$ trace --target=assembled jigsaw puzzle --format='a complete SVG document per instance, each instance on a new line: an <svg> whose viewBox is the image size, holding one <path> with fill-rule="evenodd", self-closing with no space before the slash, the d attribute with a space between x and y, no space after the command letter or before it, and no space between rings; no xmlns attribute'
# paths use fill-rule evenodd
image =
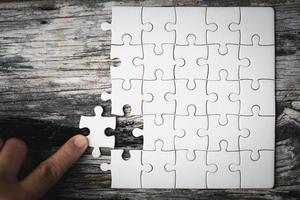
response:
<svg viewBox="0 0 300 200"><path fill-rule="evenodd" d="M106 136L105 129L109 127L113 129L116 125L116 118L102 116L102 107L95 107L95 116L81 116L80 128L89 128L90 132L88 138L95 158L101 156L100 147L111 147L111 162L102 164L100 168L104 171L110 170L113 188L271 188L274 184L275 118L275 83L274 14L273 8L263 7L112 7L112 23L103 23L101 27L104 31L111 30L111 59L118 58L122 61L119 66L111 66L111 74L112 92L100 95L103 100L111 100L113 116L123 115L123 108L125 104L131 105L131 114L143 116L143 129L133 129L132 134L137 137L143 136L143 150L129 150L130 157L127 161L122 158L123 149L113 149L115 144L115 136Z"/></svg>

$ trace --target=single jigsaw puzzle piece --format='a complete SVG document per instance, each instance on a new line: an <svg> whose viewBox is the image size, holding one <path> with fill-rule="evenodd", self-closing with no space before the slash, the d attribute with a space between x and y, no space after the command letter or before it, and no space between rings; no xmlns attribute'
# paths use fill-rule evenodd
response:
<svg viewBox="0 0 300 200"><path fill-rule="evenodd" d="M188 45L176 45L175 48L174 55L176 60L181 59L184 61L181 65L176 65L175 68L175 75L176 79L188 79L188 83L187 88L192 89L196 87L194 79L207 79L208 71L208 67L207 65L199 66L197 62L199 58L207 58L208 49L207 45L195 45L196 39L195 35L188 35L187 39L188 43Z"/></svg>
<svg viewBox="0 0 300 200"><path fill-rule="evenodd" d="M124 80L123 87L125 89L131 89L130 80L135 79L142 79L143 77L143 67L134 65L133 62L134 58L139 57L143 57L142 49L142 45L131 45L130 43L131 39L132 39L130 35L126 34L127 35L123 35L122 39L124 43L124 45L111 45L111 59L119 58L121 61L120 65L116 66L111 66L110 71L111 75L111 79L122 79Z"/></svg>
<svg viewBox="0 0 300 200"><path fill-rule="evenodd" d="M111 186L113 188L141 188L141 173L142 171L146 171L150 172L151 170L151 166L149 165L142 165L142 151L140 150L129 150L130 156L129 160L125 160L122 158L123 150L119 149L121 150L111 150L111 164L104 163L100 165L100 167L102 171L106 171L110 170L111 172L112 181Z"/></svg>
<svg viewBox="0 0 300 200"><path fill-rule="evenodd" d="M201 59L203 58L198 59L198 63L200 66L203 65L208 65L208 69L209 73L208 76L208 80L219 80L219 71L223 70L223 69L227 71L228 75L227 79L230 80L239 80L239 67L242 66L248 66L250 61L247 59L239 59L239 45L227 45L228 52L224 55L219 53L219 45L209 45L208 48L208 57L205 59Z"/></svg>
<svg viewBox="0 0 300 200"><path fill-rule="evenodd" d="M139 66L144 66L144 70L143 79L146 80L154 80L155 78L155 73L158 69L163 71L163 79L174 79L174 69L175 65L183 65L184 61L180 59L176 60L174 60L174 55L173 53L174 49L174 45L170 44L164 44L164 51L163 53L158 55L153 52L154 45L150 44L146 44L148 45L143 45L143 54L144 56L140 58L138 57L133 60L134 65Z"/></svg>
<svg viewBox="0 0 300 200"><path fill-rule="evenodd" d="M251 45L252 43L252 38L254 35L258 35L261 39L259 45L273 45L275 44L274 33L274 9L270 7L241 7L240 10L241 15L240 22L238 23L233 23L228 27L233 31L240 31L241 35L241 44L244 45Z"/></svg>
<svg viewBox="0 0 300 200"><path fill-rule="evenodd" d="M228 8L220 7L208 7L207 10L206 19L208 24L213 24L218 27L217 28L216 30L212 31L207 31L207 43L210 44L217 44L219 45L219 49L218 49L220 54L225 54L228 52L227 45L231 44L235 44L238 45L240 40L240 34L238 31L234 32L229 29L229 25L232 23L239 23L240 19L240 11L238 7L226 7Z"/></svg>
<svg viewBox="0 0 300 200"><path fill-rule="evenodd" d="M253 45L250 46L246 45L242 45L240 48L240 57L243 58L248 58L251 62L249 66L244 66L246 67L241 66L240 71L240 79L246 79L253 80L252 83L252 88L254 89L258 89L260 85L259 84L259 80L264 79L274 80L275 78L275 47L273 46L263 46L259 45L259 40L261 39L257 36L253 36L252 40L253 44Z"/></svg>
<svg viewBox="0 0 300 200"><path fill-rule="evenodd" d="M89 143L89 147L93 147L92 156L96 158L101 156L100 148L102 147L106 147L113 148L115 145L115 137L113 136L107 136L104 131L108 128L110 128L115 129L116 125L116 121L115 117L102 117L103 109L101 106L97 106L94 108L95 116L81 116L79 126L79 128L88 128L90 132L88 136L87 136Z"/></svg>
<svg viewBox="0 0 300 200"><path fill-rule="evenodd" d="M190 105L195 105L196 109L196 114L199 115L206 115L207 113L206 108L207 104L207 100L213 102L217 100L217 95L213 94L207 94L206 89L207 81L205 80L194 80L195 84L195 88L191 90L187 88L188 82L190 81L186 80L175 80L176 89L176 93L170 93L166 94L166 98L167 100L172 102L172 101L176 100L176 114L179 115L187 115L188 113L187 107Z"/></svg>
<svg viewBox="0 0 300 200"><path fill-rule="evenodd" d="M144 138L143 150L155 150L155 141L160 140L164 142L163 150L174 150L174 137L177 135L182 135L181 130L175 130L174 127L174 115L163 115L163 123L160 125L156 125L156 123L154 123L155 119L155 115L144 115L143 118L144 125L143 130L139 129L138 128L133 130L133 135L137 137L141 136L145 137Z"/></svg>
<svg viewBox="0 0 300 200"><path fill-rule="evenodd" d="M207 161L208 165L213 164L217 165L217 171L213 172L208 172L207 177L207 187L210 188L239 188L240 186L240 173L238 172L234 172L229 169L230 165L233 164L239 163L239 152L237 151L228 151L227 148L227 144L229 144L225 141L220 142L221 151L214 151L208 152L207 157Z"/></svg>
<svg viewBox="0 0 300 200"><path fill-rule="evenodd" d="M175 31L167 31L166 28L166 24L169 23L175 23L175 8L173 7L143 7L142 14L142 21L144 25L151 24L152 28L151 30L144 30L142 33L142 38L143 44L155 44L154 49L151 50L156 54L162 54L165 50L165 45L163 48L163 44L175 44L175 38L176 36Z"/></svg>
<svg viewBox="0 0 300 200"><path fill-rule="evenodd" d="M208 126L208 116L206 115L196 115L196 106L192 105L188 107L188 115L176 115L175 118L175 129L177 130L181 130L183 131L183 135L175 137L175 146L176 150L179 149L184 149L188 150L187 159L191 160L195 158L195 156L194 152L197 150L207 150L208 148L208 137L206 136L199 136L197 132L201 129L207 130Z"/></svg>
<svg viewBox="0 0 300 200"><path fill-rule="evenodd" d="M168 171L176 171L176 188L207 188L206 180L206 176L208 172L212 173L216 171L218 166L214 165L208 165L207 162L207 152L205 151L195 151L195 159L193 160L189 160L187 159L187 155L188 151L186 150L177 150L176 153L176 162L175 166L170 165L166 165L167 172Z"/></svg>
<svg viewBox="0 0 300 200"><path fill-rule="evenodd" d="M233 171L239 171L241 175L241 188L273 188L274 186L274 162L275 164L274 157L274 151L265 151L261 150L263 151L259 151L259 155L260 155L258 160L252 160L251 157L251 151L241 151L240 154L240 163L238 164L233 164L230 166L230 170Z"/></svg>
<svg viewBox="0 0 300 200"><path fill-rule="evenodd" d="M143 94L147 94L152 96L152 101L143 101L143 115L156 115L155 119L155 123L158 124L162 124L163 120L162 115L165 114L169 114L170 115L175 113L175 101L167 101L165 97L166 93L174 93L175 91L175 85L174 80L165 80L161 77L163 77L163 73L161 70L157 70L155 74L156 75L156 79L151 81L145 80L143 84Z"/></svg>
<svg viewBox="0 0 300 200"><path fill-rule="evenodd" d="M165 28L169 31L175 30L176 32L176 44L183 45L188 45L187 38L189 34L195 35L196 39L194 43L199 45L207 44L206 35L207 30L211 30L212 31L216 30L217 26L213 24L207 24L206 21L206 12L207 8L197 7L175 7L176 15L176 22L174 23L168 23Z"/></svg>
<svg viewBox="0 0 300 200"><path fill-rule="evenodd" d="M163 142L159 140L155 143L156 149L157 150L151 151L143 151L142 154L142 161L143 165L148 164L152 165L152 171L148 172L143 171L142 174L142 188L174 188L175 186L175 172L173 171L169 172L165 168L167 164L174 165L175 165L175 151L163 151Z"/></svg>
<svg viewBox="0 0 300 200"><path fill-rule="evenodd" d="M152 27L148 24L143 24L142 21L141 17L142 13L142 8L140 7L123 7L115 6L117 7L112 7L112 20L111 24L110 24L106 22L101 24L101 29L105 31L110 30L111 30L112 34L111 44L122 45L124 44L122 39L123 35L127 34L131 36L132 38L130 44L137 44L141 45L142 44L142 40L141 35L142 30L146 30L150 31Z"/></svg>
<svg viewBox="0 0 300 200"><path fill-rule="evenodd" d="M240 115L252 115L252 107L257 104L260 108L260 115L267 116L267 115L272 116L276 115L275 114L275 81L273 80L259 80L259 85L260 85L259 89L255 90L253 90L251 86L252 80L241 80L240 83L240 89L239 94L231 94L229 97L231 101L239 101L240 103Z"/></svg>
<svg viewBox="0 0 300 200"><path fill-rule="evenodd" d="M246 129L240 130L239 127L239 116L235 115L228 115L228 123L224 125L220 125L218 116L214 115L210 115L209 117L208 115L208 130L200 129L199 131L199 135L202 136L208 136L209 140L208 150L211 151L217 151L221 150L219 145L221 141L227 141L228 145L227 149L230 151L239 151L239 137L241 136L245 137L248 136L248 132Z"/></svg>
<svg viewBox="0 0 300 200"><path fill-rule="evenodd" d="M152 97L148 95L144 96L142 93L142 80L130 80L131 86L131 88L127 90L123 88L123 86L124 80L118 79L114 79L116 80L111 80L112 84L112 91L109 95L109 93L103 93L101 96L102 100L106 101L110 99L112 103L112 114L119 115L123 115L123 106L127 104L131 106L131 114L134 115L141 115L142 113L142 101L148 97L148 101Z"/></svg>
<svg viewBox="0 0 300 200"><path fill-rule="evenodd" d="M207 93L210 94L214 94L217 96L217 100L213 102L209 101L207 104L207 113L210 115L220 115L219 122L221 125L225 125L227 122L227 116L230 115L235 115L239 114L239 111L240 107L239 102L235 101L237 102L230 101L229 97L231 93L237 93L239 90L239 81L232 81L227 79L228 75L227 71L223 70L219 72L220 78L218 81L208 81L207 86Z"/></svg>
<svg viewBox="0 0 300 200"><path fill-rule="evenodd" d="M247 129L249 134L245 137L240 137L240 141L239 142L241 151L242 150L252 150L251 159L256 160L259 158L259 151L262 150L274 150L275 148L275 116L260 116L259 113L260 109L257 105L252 108L253 115L251 116L240 116L240 129Z"/></svg>

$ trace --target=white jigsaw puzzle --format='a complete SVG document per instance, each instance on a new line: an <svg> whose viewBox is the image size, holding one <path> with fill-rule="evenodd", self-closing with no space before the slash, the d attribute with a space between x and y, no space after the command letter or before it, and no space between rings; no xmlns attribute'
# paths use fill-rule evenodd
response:
<svg viewBox="0 0 300 200"><path fill-rule="evenodd" d="M275 67L274 12L272 8L266 7L129 7L112 7L112 23L103 23L101 27L105 30L111 30L111 60L120 59L121 65L111 67L112 91L101 95L102 100L111 100L113 115L123 115L123 107L127 104L131 106L131 114L143 117L143 128L133 130L133 136L143 136L143 147L139 150L129 150L130 160L122 159L123 150L111 150L111 164L104 163L100 166L103 171L109 170L112 178L111 187L116 188L271 188L274 184L275 120ZM95 157L100 157L100 147L114 148L116 137L105 135L105 129L109 127L114 128L116 122L114 117L102 117L102 107L95 107L95 117L82 116L79 127L90 129L89 141Z"/></svg>

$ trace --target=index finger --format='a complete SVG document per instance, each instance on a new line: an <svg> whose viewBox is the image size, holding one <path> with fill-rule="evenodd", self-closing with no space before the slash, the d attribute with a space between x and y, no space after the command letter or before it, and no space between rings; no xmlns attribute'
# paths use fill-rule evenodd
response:
<svg viewBox="0 0 300 200"><path fill-rule="evenodd" d="M50 158L43 162L27 177L21 182L21 185L30 196L31 199L36 199L40 197L56 184L63 175L70 167L75 161L77 161L87 148L88 144L87 138L81 135L76 135L69 140L54 154Z"/></svg>

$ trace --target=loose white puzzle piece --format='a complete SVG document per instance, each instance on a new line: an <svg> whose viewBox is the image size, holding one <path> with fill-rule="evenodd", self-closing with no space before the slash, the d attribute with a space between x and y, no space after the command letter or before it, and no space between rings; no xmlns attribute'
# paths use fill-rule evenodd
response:
<svg viewBox="0 0 300 200"><path fill-rule="evenodd" d="M101 154L99 147L106 147L113 148L115 144L115 137L113 136L107 136L105 135L105 131L108 127L109 128L115 129L116 124L116 120L115 117L105 117L101 116L103 111L102 107L101 106L97 106L94 108L95 116L81 116L79 126L79 128L88 128L90 132L88 136L87 137L89 142L89 146L94 148L93 149L92 154L95 158L100 156Z"/></svg>
<svg viewBox="0 0 300 200"><path fill-rule="evenodd" d="M131 150L129 151L130 155L130 159L125 161L122 157L122 155L124 150L118 149L114 149L116 150L111 150L111 163L109 164L105 163L100 165L101 170L104 171L110 170L111 172L112 181L111 186L113 188L141 188L141 173L142 171L146 171L150 172L151 170L151 166L149 165L142 165L142 151L140 150Z"/></svg>
<svg viewBox="0 0 300 200"><path fill-rule="evenodd" d="M103 100L111 100L113 115L124 115L123 108L127 103L131 108L131 115L140 115L143 119L143 129L134 129L132 135L143 136L142 150L131 150L129 161L122 158L123 150L111 150L111 163L101 165L101 170L111 170L112 187L119 188L271 188L274 184L275 120L275 69L274 12L272 8L221 7L217 8L213 7L113 7L111 24L105 23L100 26L104 30L111 29L111 60L119 59L121 63L117 66L111 66L112 92L100 95ZM116 125L115 117L101 117L102 107L95 107L95 117L81 116L80 128L90 128L89 142L94 149L92 153L94 157L100 157L100 147L114 147L115 139L118 144L119 137L105 136L105 129Z"/></svg>

